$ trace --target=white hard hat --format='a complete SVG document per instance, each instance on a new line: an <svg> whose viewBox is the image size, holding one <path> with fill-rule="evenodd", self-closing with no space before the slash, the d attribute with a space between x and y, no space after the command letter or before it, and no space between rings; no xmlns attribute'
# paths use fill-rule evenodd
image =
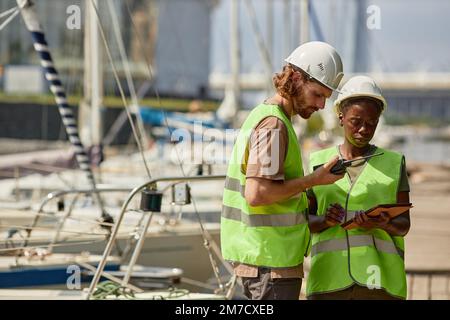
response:
<svg viewBox="0 0 450 320"><path fill-rule="evenodd" d="M350 98L361 97L370 97L380 101L382 104L382 112L387 108L387 104L385 98L383 97L381 89L377 85L373 79L367 76L354 76L346 82L340 90L339 94L334 104L336 112L339 113L340 111L340 107L343 101Z"/></svg>
<svg viewBox="0 0 450 320"><path fill-rule="evenodd" d="M326 43L317 41L313 41L301 45L295 49L285 61L299 68L323 85L332 90L336 90L343 76L343 65L340 57L334 47Z"/></svg>

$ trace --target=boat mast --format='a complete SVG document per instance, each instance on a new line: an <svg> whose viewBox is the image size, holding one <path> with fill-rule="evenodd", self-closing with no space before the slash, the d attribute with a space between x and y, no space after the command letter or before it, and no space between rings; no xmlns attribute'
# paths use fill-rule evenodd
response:
<svg viewBox="0 0 450 320"><path fill-rule="evenodd" d="M121 59L130 95L131 100L131 104L129 105L131 112L135 116L138 135L141 144L144 148L144 150L149 147L149 139L147 136L142 118L140 114L138 97L135 88L133 81L130 64L127 55L123 38L121 34L118 14L113 2L109 1L107 3L112 21L112 25L117 44ZM122 114L126 115L126 111L125 109L117 119L125 118Z"/></svg>
<svg viewBox="0 0 450 320"><path fill-rule="evenodd" d="M283 31L284 35L283 40L283 55L284 57L288 57L292 48L291 41L292 37L291 32L291 11L290 0L283 0Z"/></svg>
<svg viewBox="0 0 450 320"><path fill-rule="evenodd" d="M41 65L44 69L46 78L49 84L51 90L54 95L68 138L75 150L76 159L82 171L84 171L96 197L102 212L102 219L110 221L112 219L105 210L102 199L96 189L96 181L91 168L89 158L79 137L77 123L72 110L67 101L66 92L60 79L52 58L42 27L38 21L33 1L28 0L16 0L19 7L26 26L32 36L34 48L39 55Z"/></svg>
<svg viewBox="0 0 450 320"><path fill-rule="evenodd" d="M240 92L240 48L239 25L239 16L240 12L239 7L239 0L231 0L230 28L230 46L231 68L231 74L232 74L230 87L231 86L233 104L234 110L239 110Z"/></svg>
<svg viewBox="0 0 450 320"><path fill-rule="evenodd" d="M265 0L267 1L266 6L266 12L267 34L267 46L266 46L269 57L273 57L273 42L274 38L273 34L274 26L274 7L273 0ZM270 70L266 70L267 74L268 82L266 92L267 96L270 96L271 93L273 93L273 88L272 79L273 67L271 63L271 68ZM272 63L272 60L269 61Z"/></svg>
<svg viewBox="0 0 450 320"><path fill-rule="evenodd" d="M262 33L259 27L254 7L253 6L251 0L245 0L244 3L246 6L247 11L249 16L250 22L252 29L258 48L267 76L266 80L267 84L266 85L267 87L266 90L268 96L271 93L272 89L272 69L273 69L271 60L271 56L263 37Z"/></svg>
<svg viewBox="0 0 450 320"><path fill-rule="evenodd" d="M309 41L309 0L300 0L300 7L301 7L300 11L301 15L300 22L300 45Z"/></svg>
<svg viewBox="0 0 450 320"><path fill-rule="evenodd" d="M101 119L101 113L103 106L103 81L102 52L99 43L99 32L95 14L93 4L98 5L98 0L85 0L86 15L85 19L84 48L84 82L83 99L79 106L79 113L80 133L81 139L86 146L100 146L102 139L103 125Z"/></svg>

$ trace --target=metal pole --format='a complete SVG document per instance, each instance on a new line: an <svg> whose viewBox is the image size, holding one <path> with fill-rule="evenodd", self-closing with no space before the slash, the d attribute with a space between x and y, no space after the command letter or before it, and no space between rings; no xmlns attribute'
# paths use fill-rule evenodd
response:
<svg viewBox="0 0 450 320"><path fill-rule="evenodd" d="M147 215L145 224L140 235L140 237L134 251L132 256L128 265L127 271L122 281L122 285L125 286L127 285L131 276L134 267L138 259L143 247L145 240L146 233L150 225L153 216L153 212L151 212Z"/></svg>
<svg viewBox="0 0 450 320"><path fill-rule="evenodd" d="M283 45L284 51L284 57L287 58L291 50L291 43L292 39L291 32L291 19L290 0L284 0L283 5L283 15L284 29L283 27L284 33L284 41Z"/></svg>
<svg viewBox="0 0 450 320"><path fill-rule="evenodd" d="M122 280L110 274L110 273L105 272L101 275L106 278L119 284L120 284ZM94 273L95 273L96 270L94 266L90 265L90 264L79 261L75 262L80 265L82 267ZM130 284L126 284L128 285L124 285L124 286L133 291L141 293L145 291L140 288Z"/></svg>
<svg viewBox="0 0 450 320"><path fill-rule="evenodd" d="M310 41L309 30L309 0L300 0L301 11L300 28L300 44L306 43L306 42Z"/></svg>
<svg viewBox="0 0 450 320"><path fill-rule="evenodd" d="M328 32L329 36L328 36L330 43L334 44L336 39L336 27L339 26L339 22L338 18L340 17L338 12L337 11L340 6L337 6L335 1L331 1L330 5L329 14L329 23Z"/></svg>
<svg viewBox="0 0 450 320"><path fill-rule="evenodd" d="M249 15L252 28L258 47L259 51L265 67L266 71L268 75L267 80L267 87L269 91L272 87L272 83L271 79L272 67L271 58L259 28L254 8L251 3L251 0L245 0L246 7Z"/></svg>
<svg viewBox="0 0 450 320"><path fill-rule="evenodd" d="M90 55L91 57L91 51L90 47L92 43L90 39L91 37L91 18L90 20L91 12L91 5L90 0L85 0L84 32L84 36L83 40L84 44L84 59L83 63L84 67L83 78L83 96L80 102L79 107L78 118L80 135L80 139L85 143L92 146L92 138L90 130L90 109L92 105L92 101L91 97L92 91L91 89L92 85L92 78L90 74L92 72Z"/></svg>
<svg viewBox="0 0 450 320"><path fill-rule="evenodd" d="M273 0L267 0L267 13L266 11L267 17L267 46L266 46L269 56L272 57L273 53L273 41L274 9ZM272 81L270 81L270 86L268 86L267 91L267 95L271 95L270 94L273 90L273 88ZM272 79L272 75L273 69L269 71L267 77L271 80Z"/></svg>
<svg viewBox="0 0 450 320"><path fill-rule="evenodd" d="M105 249L104 253L95 273L89 288L86 298L88 301L99 281L105 267L107 259L111 252L113 246L121 223L128 205L134 195L146 186L147 184L134 188L130 195L124 203L120 214L116 222L110 235L109 240Z"/></svg>
<svg viewBox="0 0 450 320"><path fill-rule="evenodd" d="M74 148L77 161L82 171L84 171L90 184L95 191L96 187L96 182L90 164L89 158L80 139L76 120L72 110L68 103L66 93L54 64L42 27L38 21L33 2L28 0L16 0L21 9L21 13L27 28L32 36L34 47L40 57L40 62L45 71L45 76L49 83L50 89L53 93L69 139ZM105 217L107 214L104 208L104 205L99 193L94 192L102 212L102 217Z"/></svg>
<svg viewBox="0 0 450 320"><path fill-rule="evenodd" d="M141 142L144 146L145 150L149 145L149 140L146 134L144 124L141 116L139 112L139 104L131 73L131 70L128 58L126 52L122 36L121 35L117 12L113 2L109 1L107 3L109 8L110 14L112 18L112 22L113 28L122 62L124 68L126 80L127 82L132 102L130 106L132 113L134 113L136 117L137 126ZM122 114L126 112L124 111Z"/></svg>
<svg viewBox="0 0 450 320"><path fill-rule="evenodd" d="M97 146L101 144L102 132L101 109L103 106L103 73L102 58L99 43L99 32L93 5L98 5L96 0L85 0L86 14L85 20L84 51L84 96L80 106L79 118L80 124L80 135L84 143L89 146Z"/></svg>
<svg viewBox="0 0 450 320"><path fill-rule="evenodd" d="M76 202L77 202L79 195L76 195L72 201L66 213L63 218L62 218L58 224L56 231L53 238L47 248L47 249L50 254L53 250L54 245L58 240L65 223L68 218L70 217Z"/></svg>
<svg viewBox="0 0 450 320"><path fill-rule="evenodd" d="M14 168L14 172L15 190L15 197L16 201L20 201L20 190L19 186L20 170L18 166L17 166L15 167Z"/></svg>
<svg viewBox="0 0 450 320"><path fill-rule="evenodd" d="M52 200L63 196L69 194L91 194L95 192L99 193L108 192L129 192L131 188L102 188L98 189L77 189L58 191L47 194L46 198L42 201L37 213L33 220L26 237L22 246L26 248L33 229L37 224L39 220L40 215L43 211L45 206Z"/></svg>
<svg viewBox="0 0 450 320"><path fill-rule="evenodd" d="M231 66L232 80L231 85L233 96L234 109L238 110L239 106L240 88L240 48L239 25L239 0L231 0L231 4L230 27L231 30L230 35L230 48Z"/></svg>
<svg viewBox="0 0 450 320"><path fill-rule="evenodd" d="M357 40L356 42L357 37L358 19L358 13L355 1L344 1L341 11L345 13L345 19L342 20L344 24L342 30L344 32L339 32L336 41L341 43L345 43L343 50L343 60L346 61L346 69L351 72L355 72L356 62Z"/></svg>
<svg viewBox="0 0 450 320"><path fill-rule="evenodd" d="M167 181L176 181L180 182L187 181L199 181L216 180L225 179L225 175L218 175L214 176L202 176L180 177L169 177L154 179L142 184L131 191L127 198L124 202L120 213L115 223L104 252L101 260L98 265L97 270L93 278L87 293L86 299L89 300L95 289L99 281L105 267L108 257L110 254L116 238L118 233L118 230L121 224L126 211L129 204L136 194L146 187L154 185L158 182Z"/></svg>
<svg viewBox="0 0 450 320"><path fill-rule="evenodd" d="M92 2L89 6L90 15L89 16L91 27L91 39L90 37L91 45L91 75L92 79L91 114L92 120L91 118L92 143L97 146L100 145L102 138L102 131L101 110L103 102L103 72L101 52L99 44L99 32L96 20L96 16L93 10L93 5L98 6L98 0L91 0Z"/></svg>

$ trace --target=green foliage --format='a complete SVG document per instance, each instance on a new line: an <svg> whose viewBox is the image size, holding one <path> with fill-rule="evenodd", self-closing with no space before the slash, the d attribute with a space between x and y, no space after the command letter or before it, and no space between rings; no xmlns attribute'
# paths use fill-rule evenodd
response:
<svg viewBox="0 0 450 320"><path fill-rule="evenodd" d="M154 108L159 108L172 111L180 111L184 112L189 110L189 104L193 101L188 99L163 98L159 99L153 98L148 98L140 101L140 106L145 107L150 106ZM0 93L0 102L11 103L26 103L50 105L56 105L53 95L49 94L41 95L7 95L3 93ZM121 97L107 96L103 98L105 107L118 108L124 108ZM201 101L202 111L214 111L219 107L219 103L215 101L205 100L206 101ZM74 106L79 105L82 98L81 96L68 96L68 103Z"/></svg>

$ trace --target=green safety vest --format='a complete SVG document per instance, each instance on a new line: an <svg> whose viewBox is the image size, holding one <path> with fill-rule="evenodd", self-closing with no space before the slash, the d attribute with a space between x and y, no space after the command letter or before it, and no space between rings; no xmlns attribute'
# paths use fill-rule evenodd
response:
<svg viewBox="0 0 450 320"><path fill-rule="evenodd" d="M285 181L303 176L303 169L300 149L295 132L290 121L279 106L262 104L253 109L244 123L239 133L233 149L228 169L223 196L223 204L221 220L221 246L224 259L256 266L262 266L275 268L296 266L302 263L308 247L310 236L307 221L307 200L305 192L284 201L262 206L250 206L245 199L246 175L240 171L250 136L253 130L262 119L271 116L279 118L287 126L288 138L288 146L284 166ZM278 154L275 154L274 159L278 159ZM272 153L278 152L272 148ZM278 171L275 166L274 170Z"/></svg>
<svg viewBox="0 0 450 320"><path fill-rule="evenodd" d="M319 293L324 293L342 290L356 284L372 288L382 288L390 294L400 298L406 298L406 278L404 262L404 241L402 236L392 236L383 230L377 228L369 230L358 228L347 231L338 225L327 229L319 233L312 234L311 266L307 284L307 296ZM339 203L346 209L346 221L354 217L355 211L366 210L381 204L390 204L397 203L397 194L404 157L400 154L379 148L376 152L385 152L382 156L371 158L365 163L362 171L352 185L348 175L331 185L315 186L313 190L317 200L317 215L324 215L330 204ZM310 168L325 163L331 158L338 154L338 149L334 147L313 153L310 157Z"/></svg>

